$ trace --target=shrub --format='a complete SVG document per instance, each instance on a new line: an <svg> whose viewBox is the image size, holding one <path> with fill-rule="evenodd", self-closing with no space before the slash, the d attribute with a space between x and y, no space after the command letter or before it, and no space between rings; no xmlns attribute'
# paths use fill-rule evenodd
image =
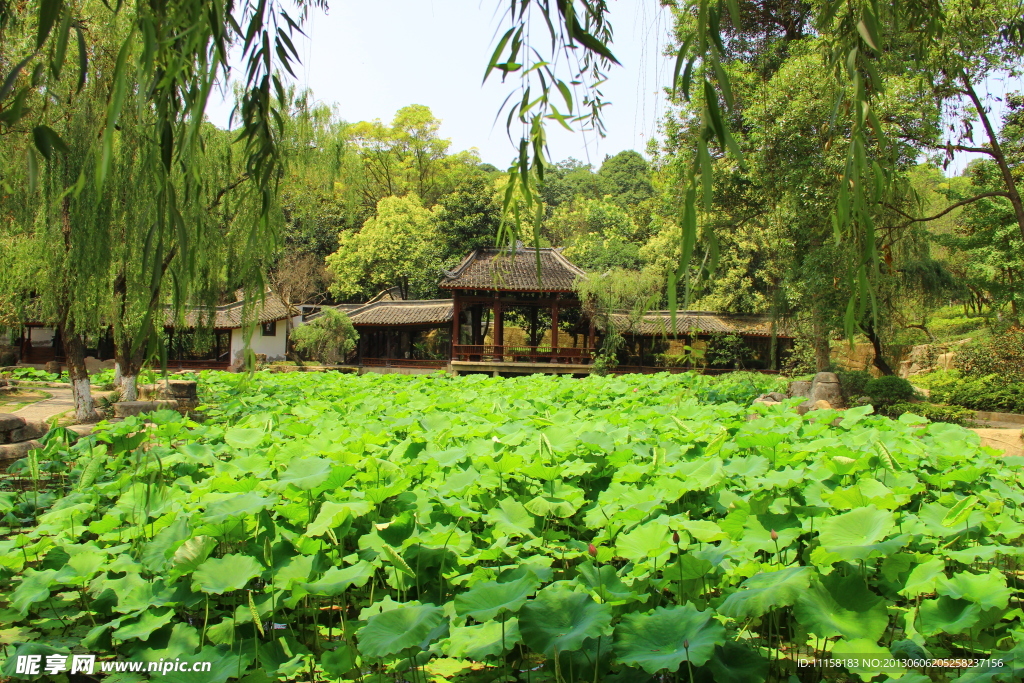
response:
<svg viewBox="0 0 1024 683"><path fill-rule="evenodd" d="M933 401L962 406L976 410L986 411L1024 413L1024 382L1007 382L1004 376L994 374L978 377L963 376L958 373L944 373L938 377L931 377L928 383L930 387L930 397ZM930 373L935 376L940 373Z"/></svg>
<svg viewBox="0 0 1024 683"><path fill-rule="evenodd" d="M734 402L740 404L749 404L760 395L774 391L785 392L789 381L781 376L754 372L731 372L714 378L701 398L709 403L721 403Z"/></svg>
<svg viewBox="0 0 1024 683"><path fill-rule="evenodd" d="M920 396L908 380L895 376L883 376L866 382L863 388L864 393L869 396L873 405L878 406L886 406L901 402L908 402Z"/></svg>
<svg viewBox="0 0 1024 683"><path fill-rule="evenodd" d="M850 371L844 371L840 370L835 373L839 379L843 396L848 401L853 397L866 395L866 385L873 379L870 373L862 370Z"/></svg>
<svg viewBox="0 0 1024 683"><path fill-rule="evenodd" d="M915 404L903 402L899 402L880 408L879 413L896 418L905 413L911 413L925 418L933 422L942 422L963 425L967 424L974 416L972 410L958 405L938 405L930 403L921 403Z"/></svg>
<svg viewBox="0 0 1024 683"><path fill-rule="evenodd" d="M965 345L956 351L953 362L955 367L965 375L982 376L998 373L1006 380L1017 381L1024 381L1024 328L1011 328L986 340L976 341Z"/></svg>
<svg viewBox="0 0 1024 683"><path fill-rule="evenodd" d="M345 359L348 353L354 349L359 337L347 315L334 309L326 308L317 318L295 329L290 336L297 351L316 361L332 364Z"/></svg>

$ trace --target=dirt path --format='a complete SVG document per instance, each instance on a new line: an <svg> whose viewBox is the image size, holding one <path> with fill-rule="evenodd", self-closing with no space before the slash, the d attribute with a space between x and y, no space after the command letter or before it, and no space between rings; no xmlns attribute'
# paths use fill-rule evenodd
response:
<svg viewBox="0 0 1024 683"><path fill-rule="evenodd" d="M1022 438L1022 431L1019 427L1014 429L982 428L971 429L978 434L981 438L982 445L989 446L1003 451L1006 456L1015 456L1024 455L1024 438Z"/></svg>

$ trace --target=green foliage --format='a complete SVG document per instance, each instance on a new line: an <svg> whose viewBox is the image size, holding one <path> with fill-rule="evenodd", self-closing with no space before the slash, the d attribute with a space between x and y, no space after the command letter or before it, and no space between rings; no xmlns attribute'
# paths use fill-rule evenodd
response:
<svg viewBox="0 0 1024 683"><path fill-rule="evenodd" d="M744 371L726 373L715 377L706 390L699 394L703 400L713 403L720 403L733 402L743 405L748 405L760 395L772 392L785 392L788 386L788 379L777 375Z"/></svg>
<svg viewBox="0 0 1024 683"><path fill-rule="evenodd" d="M917 392L909 380L890 375L871 379L864 384L863 391L870 398L873 405L884 406L900 402L906 402L919 397Z"/></svg>
<svg viewBox="0 0 1024 683"><path fill-rule="evenodd" d="M876 643L909 638L931 656L950 656L984 639L992 656L1009 659L1020 638L1010 566L1001 558L1023 534L1017 519L1024 495L1015 481L1017 462L979 446L977 435L953 425L880 417L863 408L846 411L840 423L783 407L754 406L713 396L710 389L740 382L696 374L574 378L542 376L514 378L288 373L250 377L205 371L200 377L209 408L203 425L170 411L104 425L78 442L51 440L26 468L38 488L1 494L0 597L4 632L31 635L37 648L83 648L107 658L172 656L208 660L231 676L343 676L359 667L364 678L389 676L394 669L441 670L457 658L491 679L527 669L572 683L637 679L643 674L746 682L776 678L795 666L787 653L800 641L800 655L885 651ZM758 643L771 642L779 657L767 657ZM781 382L781 378L750 375L746 381Z"/></svg>
<svg viewBox="0 0 1024 683"><path fill-rule="evenodd" d="M980 376L999 374L1004 380L1012 382L1024 382L1024 328L1014 327L987 339L977 340L958 347L953 358L954 366L966 376Z"/></svg>
<svg viewBox="0 0 1024 683"><path fill-rule="evenodd" d="M932 422L942 422L961 425L967 425L971 423L974 417L974 409L957 405L939 405L931 403L911 403L897 402L884 407L880 412L892 418L897 418L906 413L920 416Z"/></svg>
<svg viewBox="0 0 1024 683"><path fill-rule="evenodd" d="M1008 382L1003 375L965 376L957 371L937 371L926 375L914 377L915 381L930 389L930 399L934 401L982 411L1024 413L1024 382Z"/></svg>
<svg viewBox="0 0 1024 683"><path fill-rule="evenodd" d="M835 373L839 379L843 396L848 401L855 397L867 395L866 385L873 379L869 372L862 370L849 371L837 370Z"/></svg>
<svg viewBox="0 0 1024 683"><path fill-rule="evenodd" d="M311 359L328 364L333 364L343 361L351 351L355 349L359 336L349 318L344 312L325 307L317 318L298 327L291 332L290 339L297 351Z"/></svg>
<svg viewBox="0 0 1024 683"><path fill-rule="evenodd" d="M338 250L327 258L327 266L334 276L331 290L341 297L369 296L385 288L398 287L403 298L415 298L433 293L436 288L440 266L439 237L435 216L431 211L423 207L416 195L411 194L403 197L387 196L378 202L376 215L366 221L358 232L340 234Z"/></svg>

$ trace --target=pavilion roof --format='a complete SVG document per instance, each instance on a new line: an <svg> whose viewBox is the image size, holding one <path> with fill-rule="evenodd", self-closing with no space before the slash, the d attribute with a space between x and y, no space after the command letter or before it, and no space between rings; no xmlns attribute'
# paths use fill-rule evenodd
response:
<svg viewBox="0 0 1024 683"><path fill-rule="evenodd" d="M731 333L747 336L772 336L771 316L762 314L737 314L696 311L676 311L675 330L677 335L683 335L693 332L698 334ZM630 331L630 316L625 313L615 313L611 315L611 322L621 332L629 331L642 336L658 336L665 335L674 336L670 311L649 311ZM785 324L777 320L775 333L777 337L788 338L792 336Z"/></svg>
<svg viewBox="0 0 1024 683"><path fill-rule="evenodd" d="M439 287L450 290L473 290L568 293L573 291L573 285L579 278L586 278L585 272L570 262L557 248L535 248L519 246L513 251L490 248L474 249L453 271L446 271ZM537 269L538 251L540 259L540 274Z"/></svg>
<svg viewBox="0 0 1024 683"><path fill-rule="evenodd" d="M281 298L272 292L267 292L262 302L258 301L252 303L253 310L245 311L245 301L241 300L215 307L191 307L184 312L184 327L195 327L208 324L212 316L213 329L227 329L242 328L244 320L260 324L273 322L299 315L299 311L293 307L288 306ZM170 309L165 310L165 325L172 328L179 322Z"/></svg>
<svg viewBox="0 0 1024 683"><path fill-rule="evenodd" d="M453 303L451 299L429 300L398 300L383 299L372 301L348 314L354 326L402 326L440 324L450 323L453 315Z"/></svg>

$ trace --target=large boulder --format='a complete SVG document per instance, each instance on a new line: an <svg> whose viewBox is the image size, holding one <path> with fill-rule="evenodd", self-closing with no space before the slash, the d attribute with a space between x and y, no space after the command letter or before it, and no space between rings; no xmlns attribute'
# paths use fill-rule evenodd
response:
<svg viewBox="0 0 1024 683"><path fill-rule="evenodd" d="M150 401L138 401L120 402L113 405L115 417L120 418L138 415L159 410L178 410L179 406L177 400L152 400Z"/></svg>
<svg viewBox="0 0 1024 683"><path fill-rule="evenodd" d="M61 373L62 364L56 361L50 361L45 364L44 368L45 372L58 375Z"/></svg>
<svg viewBox="0 0 1024 683"><path fill-rule="evenodd" d="M799 397L808 398L810 395L812 382L806 381L794 381L789 384L788 393L791 398Z"/></svg>
<svg viewBox="0 0 1024 683"><path fill-rule="evenodd" d="M828 402L832 407L839 408L843 406L843 399L840 381L836 374L829 372L820 372L815 375L808 398L812 401L816 401L823 400Z"/></svg>

